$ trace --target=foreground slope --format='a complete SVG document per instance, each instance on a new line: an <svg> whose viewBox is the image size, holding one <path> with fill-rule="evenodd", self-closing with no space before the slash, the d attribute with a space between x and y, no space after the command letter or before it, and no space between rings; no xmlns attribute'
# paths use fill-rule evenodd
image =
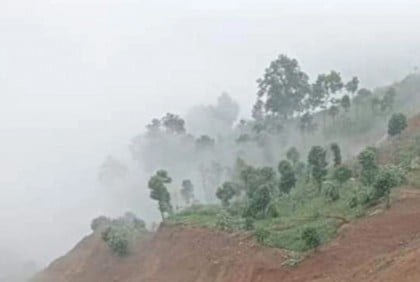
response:
<svg viewBox="0 0 420 282"><path fill-rule="evenodd" d="M420 270L417 266L419 261L420 247L420 195L417 190L405 188L398 191L391 209L384 211L378 209L373 211L371 215L356 221L343 227L338 237L329 244L314 252L297 266L291 267L284 264L288 255L280 250L264 248L257 245L244 234L232 234L200 228L163 225L153 237L140 240L131 255L125 258L113 256L97 234L86 238L68 254L51 264L44 272L39 274L34 281L51 282L89 282L93 281L110 282L118 281L125 282L143 281L148 282L167 282L209 281L225 282L236 281L240 282L275 281L399 281L403 276L405 281L420 281Z"/></svg>

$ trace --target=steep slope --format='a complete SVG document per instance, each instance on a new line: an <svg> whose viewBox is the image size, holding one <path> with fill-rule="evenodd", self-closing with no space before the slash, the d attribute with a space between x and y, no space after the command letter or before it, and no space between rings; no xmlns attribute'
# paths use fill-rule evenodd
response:
<svg viewBox="0 0 420 282"><path fill-rule="evenodd" d="M417 267L420 253L420 225L418 221L420 214L420 193L415 189L401 189L390 210L385 211L377 210L371 215L344 226L339 235L334 241L311 254L307 259L295 267L283 266L287 256L284 251L264 248L257 245L244 234L232 234L200 228L173 226L162 226L153 237L140 240L131 255L125 258L119 258L112 255L107 247L97 235L92 235L86 238L68 254L52 264L33 281L47 282L89 282L93 281L110 282L120 281L125 282L143 281L148 282L187 282L191 281L204 282L215 281L219 282L296 281L400 281L403 274L405 281L420 281L420 271Z"/></svg>

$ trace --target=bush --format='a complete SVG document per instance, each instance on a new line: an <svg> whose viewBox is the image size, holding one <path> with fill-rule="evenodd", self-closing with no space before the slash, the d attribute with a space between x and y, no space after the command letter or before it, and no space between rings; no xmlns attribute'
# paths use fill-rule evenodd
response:
<svg viewBox="0 0 420 282"><path fill-rule="evenodd" d="M96 232L98 230L102 230L110 225L111 225L111 219L108 218L104 216L100 216L92 220L91 224L91 228L93 232Z"/></svg>
<svg viewBox="0 0 420 282"><path fill-rule="evenodd" d="M124 256L128 254L129 250L130 236L130 232L125 228L120 228L113 226L111 226L107 228L102 232L102 238L107 244L111 251L119 256Z"/></svg>
<svg viewBox="0 0 420 282"><path fill-rule="evenodd" d="M221 211L217 216L216 223L216 227L221 230L226 231L230 231L234 229L234 225L233 218L225 211Z"/></svg>
<svg viewBox="0 0 420 282"><path fill-rule="evenodd" d="M393 136L400 135L402 132L407 126L407 119L405 115L401 113L397 114L393 114L388 124L388 132L389 136Z"/></svg>
<svg viewBox="0 0 420 282"><path fill-rule="evenodd" d="M315 248L319 246L321 242L320 237L316 229L312 227L308 227L304 229L301 236L307 248L310 249Z"/></svg>
<svg viewBox="0 0 420 282"><path fill-rule="evenodd" d="M101 236L102 238L114 254L121 256L126 256L129 252L129 245L133 242L137 235L147 231L144 221L136 217L133 213L127 212L123 216L113 220L107 218L102 216L97 218L93 220L91 225L92 229L97 230L101 230Z"/></svg>
<svg viewBox="0 0 420 282"><path fill-rule="evenodd" d="M330 182L325 182L325 188L324 192L325 196L328 200L332 202L337 201L340 197L339 190L337 186Z"/></svg>
<svg viewBox="0 0 420 282"><path fill-rule="evenodd" d="M263 228L260 227L255 230L254 235L256 238L257 242L261 244L265 244L270 234L270 233L267 229Z"/></svg>
<svg viewBox="0 0 420 282"><path fill-rule="evenodd" d="M245 218L244 228L249 231L254 229L254 222L253 218L249 217Z"/></svg>

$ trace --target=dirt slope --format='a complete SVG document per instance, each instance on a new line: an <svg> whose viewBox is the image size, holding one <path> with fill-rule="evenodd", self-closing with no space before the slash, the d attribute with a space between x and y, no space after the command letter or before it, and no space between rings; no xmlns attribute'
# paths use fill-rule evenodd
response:
<svg viewBox="0 0 420 282"><path fill-rule="evenodd" d="M162 226L154 237L140 240L131 256L122 259L111 255L107 247L97 235L88 236L68 254L51 264L35 281L50 282L135 282L139 281L150 282L226 282L331 281L420 281L420 271L418 267L420 260L420 196L418 190L402 189L398 198L390 210L369 216L343 227L338 237L328 245L315 252L296 267L281 266L286 256L284 251L264 248L257 245L243 234L231 234L199 228L189 228L173 226Z"/></svg>

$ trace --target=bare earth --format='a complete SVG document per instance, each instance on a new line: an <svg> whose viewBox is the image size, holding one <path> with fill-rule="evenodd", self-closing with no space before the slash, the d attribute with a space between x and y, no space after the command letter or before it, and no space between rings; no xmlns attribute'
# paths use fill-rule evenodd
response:
<svg viewBox="0 0 420 282"><path fill-rule="evenodd" d="M420 195L420 191L406 188L400 191L390 210L385 211L377 210L371 215L356 221L343 227L338 237L329 244L314 252L302 262L294 267L283 265L287 255L285 251L260 247L245 234L231 234L200 228L173 226L162 226L153 237L140 240L131 255L126 258L118 258L111 255L107 247L97 235L87 237L65 256L52 263L45 271L37 276L35 281L50 282L183 282L235 282L314 281L321 282L340 281L420 281Z"/></svg>

